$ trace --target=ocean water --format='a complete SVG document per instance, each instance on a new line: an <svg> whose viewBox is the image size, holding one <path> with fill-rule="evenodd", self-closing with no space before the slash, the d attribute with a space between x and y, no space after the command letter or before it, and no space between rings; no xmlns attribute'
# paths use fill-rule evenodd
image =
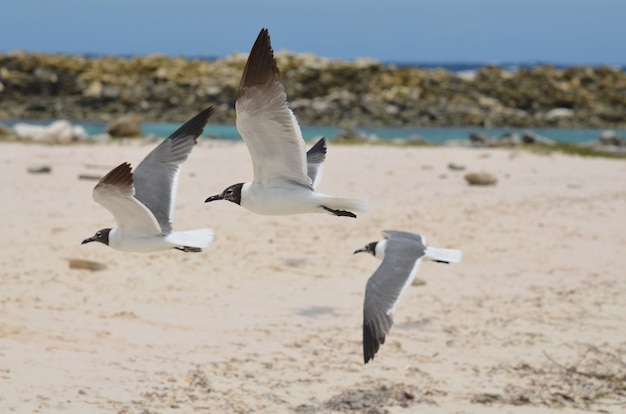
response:
<svg viewBox="0 0 626 414"><path fill-rule="evenodd" d="M418 136L424 138L433 143L440 144L449 141L463 140L467 139L471 133L482 133L492 139L508 133L517 133L521 135L527 130L544 137L567 143L578 144L596 140L604 130L600 129L573 129L551 128L500 128L456 127L442 128L436 127L357 127L353 130L369 136L373 135L383 140L408 139ZM209 124L205 127L203 136L227 140L242 140L235 126L230 124ZM181 123L163 123L145 122L141 124L145 135L153 135L159 137L167 137L183 124ZM342 130L338 127L308 126L302 126L303 137L307 141L322 137L333 138ZM87 132L91 136L105 133L107 122L72 122L72 124L83 126ZM30 120L0 120L1 123L10 128L17 122L24 122L37 125L48 125L52 121ZM626 129L611 129L620 135L626 136Z"/></svg>

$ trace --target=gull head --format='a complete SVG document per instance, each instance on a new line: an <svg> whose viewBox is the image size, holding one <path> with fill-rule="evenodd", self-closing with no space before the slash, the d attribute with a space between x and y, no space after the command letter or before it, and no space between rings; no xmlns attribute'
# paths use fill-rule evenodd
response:
<svg viewBox="0 0 626 414"><path fill-rule="evenodd" d="M363 247L354 251L353 254L361 253L363 252L368 253L376 257L376 247L378 243L379 242L373 242L369 243Z"/></svg>
<svg viewBox="0 0 626 414"><path fill-rule="evenodd" d="M109 245L109 234L111 230L111 228L106 228L100 230L95 233L95 235L82 241L83 242L80 244L84 244L92 242L98 242L102 243L106 245Z"/></svg>
<svg viewBox="0 0 626 414"><path fill-rule="evenodd" d="M234 203L240 205L241 203L241 195L243 183L239 183L232 185L227 188L221 193L217 195L211 196L206 199L205 202L210 202L218 200L226 200Z"/></svg>

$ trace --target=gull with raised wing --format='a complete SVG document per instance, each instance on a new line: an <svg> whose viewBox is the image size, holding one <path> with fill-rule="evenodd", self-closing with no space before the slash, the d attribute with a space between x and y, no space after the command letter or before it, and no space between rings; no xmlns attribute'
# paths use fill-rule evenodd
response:
<svg viewBox="0 0 626 414"><path fill-rule="evenodd" d="M267 28L262 29L256 40L245 65L236 102L236 125L249 151L252 160L254 176L254 181L231 185L220 194L209 197L204 201L228 200L258 214L271 215L285 215L320 212L341 216L356 217L353 211L364 212L369 209L368 201L334 197L314 191L321 178L321 164L325 158L326 148L325 138L319 141L307 152L299 125L288 104L285 90L280 80L280 74L273 52Z"/></svg>
<svg viewBox="0 0 626 414"><path fill-rule="evenodd" d="M209 107L187 122L150 152L132 172L130 164L125 162L113 169L100 180L93 190L93 199L111 212L117 223L117 227L101 229L93 236L84 240L82 244L96 241L121 251L149 252L173 248L187 252L199 252L210 244L213 238L213 231L207 228L181 232L172 232L172 225L180 166L189 156L213 111L213 107Z"/></svg>
<svg viewBox="0 0 626 414"><path fill-rule="evenodd" d="M427 246L425 238L421 235L407 232L387 230L383 232L384 240L370 243L353 253L367 252L383 261L368 280L366 286L363 313L363 348L365 365L374 358L390 329L393 323L392 313L406 289L412 284L422 260L426 259L441 263L457 263L461 261L462 254L460 250L438 248Z"/></svg>

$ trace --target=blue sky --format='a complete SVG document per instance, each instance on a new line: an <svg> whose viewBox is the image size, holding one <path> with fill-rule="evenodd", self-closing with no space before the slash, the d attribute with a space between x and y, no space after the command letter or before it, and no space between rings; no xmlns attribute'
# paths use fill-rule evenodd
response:
<svg viewBox="0 0 626 414"><path fill-rule="evenodd" d="M363 0L359 1L321 0L17 0L5 2L0 18L0 52L23 50L49 53L129 55L155 53L171 55L222 57L237 51L247 53L261 28L268 26L275 50L285 49L297 52L308 52L327 57L349 59L369 57L386 62L473 62L484 63L541 61L562 64L626 64L626 0Z"/></svg>

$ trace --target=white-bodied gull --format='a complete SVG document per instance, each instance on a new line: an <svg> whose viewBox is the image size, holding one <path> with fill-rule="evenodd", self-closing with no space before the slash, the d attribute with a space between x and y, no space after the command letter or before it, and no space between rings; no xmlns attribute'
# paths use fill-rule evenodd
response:
<svg viewBox="0 0 626 414"><path fill-rule="evenodd" d="M236 102L236 126L248 148L252 160L254 175L254 182L238 183L228 187L220 194L209 197L205 201L227 200L240 205L257 214L272 215L286 215L306 213L323 212L341 216L357 217L352 211L364 212L369 209L368 201L334 197L316 192L315 188L321 177L320 169L326 150L326 140L320 141L307 153L301 130L295 117L288 105L286 93L280 79L280 72L276 63L267 29L262 29L256 40L245 65Z"/></svg>
<svg viewBox="0 0 626 414"><path fill-rule="evenodd" d="M213 231L207 228L181 232L172 232L172 225L180 166L189 156L213 111L213 107L209 107L188 121L147 155L132 173L130 164L125 162L113 169L100 180L93 190L93 199L110 211L117 223L117 227L101 229L94 236L84 240L82 244L96 241L122 251L149 252L173 248L188 252L199 252L210 244L213 238Z"/></svg>
<svg viewBox="0 0 626 414"><path fill-rule="evenodd" d="M372 360L382 344L393 323L392 313L403 294L413 281L423 258L442 263L457 263L461 261L462 251L453 249L444 249L427 246L425 238L421 235L407 232L387 230L383 232L384 240L370 243L353 253L367 252L382 260L381 264L368 280L366 287L363 311L363 348L365 365Z"/></svg>

